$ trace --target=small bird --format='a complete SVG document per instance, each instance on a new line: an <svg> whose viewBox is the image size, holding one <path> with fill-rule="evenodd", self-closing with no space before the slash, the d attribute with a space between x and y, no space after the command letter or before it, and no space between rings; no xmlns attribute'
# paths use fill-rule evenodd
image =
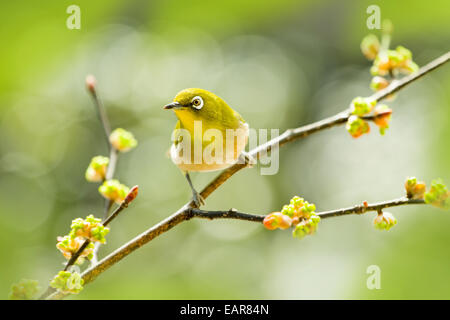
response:
<svg viewBox="0 0 450 320"><path fill-rule="evenodd" d="M173 143L170 149L170 158L183 172L193 193L193 200L196 207L204 204L204 198L195 190L188 172L203 172L220 170L228 167L235 163L242 156L246 156L244 149L248 139L249 127L245 120L222 99L209 91L197 88L189 88L181 91L175 96L172 103L165 105L164 108L173 110L178 120L173 133Z"/></svg>

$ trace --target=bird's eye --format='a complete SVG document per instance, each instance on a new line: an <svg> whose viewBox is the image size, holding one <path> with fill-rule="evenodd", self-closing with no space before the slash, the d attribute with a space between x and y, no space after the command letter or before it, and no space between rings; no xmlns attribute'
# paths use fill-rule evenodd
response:
<svg viewBox="0 0 450 320"><path fill-rule="evenodd" d="M192 105L195 109L200 110L203 106L203 99L199 96L197 96L192 99Z"/></svg>

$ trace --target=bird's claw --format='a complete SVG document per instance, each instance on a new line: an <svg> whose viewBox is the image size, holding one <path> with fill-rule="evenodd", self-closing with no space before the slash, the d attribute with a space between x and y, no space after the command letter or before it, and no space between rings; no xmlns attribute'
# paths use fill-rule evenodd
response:
<svg viewBox="0 0 450 320"><path fill-rule="evenodd" d="M256 163L256 159L248 153L243 151L242 151L239 157L239 161L237 162L247 164L250 168L254 166Z"/></svg>
<svg viewBox="0 0 450 320"><path fill-rule="evenodd" d="M201 194L196 191L193 191L193 195L192 200L194 203L195 207L199 208L201 206L205 204L205 200L201 195Z"/></svg>

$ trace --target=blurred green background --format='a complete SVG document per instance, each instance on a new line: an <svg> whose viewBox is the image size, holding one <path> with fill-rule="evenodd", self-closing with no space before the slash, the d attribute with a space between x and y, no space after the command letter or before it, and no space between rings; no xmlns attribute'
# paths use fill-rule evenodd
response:
<svg viewBox="0 0 450 320"><path fill-rule="evenodd" d="M191 197L183 176L166 156L176 116L161 108L185 87L199 87L213 91L238 110L253 128L289 128L312 122L344 109L355 95L370 95L370 62L363 57L358 46L363 36L370 32L366 27L366 8L373 3L380 6L382 19L390 18L394 25L393 46L401 44L414 51L414 60L421 66L450 49L450 1L288 1L111 1L24 1L2 2L0 13L0 291L6 299L11 284L23 278L39 279L43 289L65 260L55 247L56 236L67 234L72 219L92 213L101 216L103 202L95 184L84 181L84 171L93 155L107 155L101 128L83 82L87 74L95 74L112 126L132 130L139 142L138 148L120 157L116 175L124 184L141 186L138 200L112 224L107 245L101 248L102 257L179 208ZM315 236L296 241L288 231L266 231L261 225L238 221L192 221L176 227L111 268L75 298L90 299L321 299L353 299L450 298L450 213L428 206L409 206L390 209L400 223L388 232L379 232L371 226L374 213L323 220ZM280 170L276 176L260 176L258 168L242 170L207 200L207 209L235 209L260 214L278 210L296 193L315 203L319 211L348 206L364 201L381 201L403 196L403 181L410 174L428 182L439 176L449 183L450 64L403 90L390 105L394 110L391 127L383 138L373 126L371 134L353 140L343 127L331 129L280 149ZM366 268L372 264L381 267L381 290L366 289ZM66 29L67 7L73 3L81 7L81 30ZM194 183L199 190L218 173L193 174Z"/></svg>

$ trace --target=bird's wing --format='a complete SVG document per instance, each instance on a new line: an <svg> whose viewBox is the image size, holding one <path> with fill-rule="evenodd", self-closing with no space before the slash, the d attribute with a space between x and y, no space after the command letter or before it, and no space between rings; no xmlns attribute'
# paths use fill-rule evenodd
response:
<svg viewBox="0 0 450 320"><path fill-rule="evenodd" d="M176 135L174 137L173 144L175 147L182 141L183 137L179 134L178 129L180 129L181 125L180 121L177 121L176 126L175 124L174 133L172 134ZM171 151L172 145L166 152L166 156L169 158L171 158Z"/></svg>
<svg viewBox="0 0 450 320"><path fill-rule="evenodd" d="M180 133L178 129L182 128L181 127L181 122L179 121L178 120L174 129L174 139L173 143L176 147L180 142L181 144L183 137Z"/></svg>

